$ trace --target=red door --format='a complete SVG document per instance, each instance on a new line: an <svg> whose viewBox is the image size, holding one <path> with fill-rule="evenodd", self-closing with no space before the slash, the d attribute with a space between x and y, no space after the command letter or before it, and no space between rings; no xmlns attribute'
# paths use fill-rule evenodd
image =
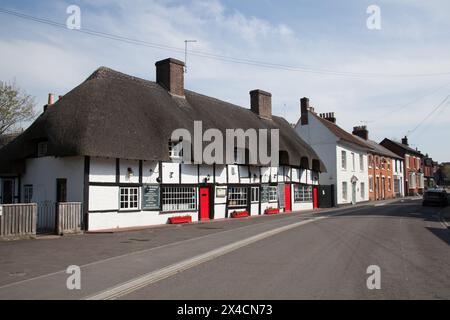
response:
<svg viewBox="0 0 450 320"><path fill-rule="evenodd" d="M285 185L285 212L290 212L291 210L291 186L289 185Z"/></svg>
<svg viewBox="0 0 450 320"><path fill-rule="evenodd" d="M208 187L203 187L201 188L200 189L200 220L202 221L211 219L210 218L210 196L209 198L210 192Z"/></svg>
<svg viewBox="0 0 450 320"><path fill-rule="evenodd" d="M313 207L314 209L318 208L318 189L317 187L313 187Z"/></svg>

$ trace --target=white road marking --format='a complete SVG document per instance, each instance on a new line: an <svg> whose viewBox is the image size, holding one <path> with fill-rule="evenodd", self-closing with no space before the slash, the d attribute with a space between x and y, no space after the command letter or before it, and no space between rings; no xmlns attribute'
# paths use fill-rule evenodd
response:
<svg viewBox="0 0 450 320"><path fill-rule="evenodd" d="M136 251L95 261L90 263L85 264L80 266L80 268L83 268L126 257L140 254L153 251L160 249L178 245L202 239L211 237L222 234L229 233L239 230L248 229L255 226L262 224L275 224L278 222L282 222L300 218L301 219L308 219L310 216L303 216L293 215L293 216L281 219L264 221L227 230L217 232L197 237L178 241L146 249ZM66 269L46 274L34 277L11 283L0 286L0 290L1 289L18 285L28 282L45 278L53 276L59 274L64 274L66 271ZM307 213L313 213L312 211ZM324 211L325 213L329 211ZM218 221L214 221L213 223Z"/></svg>
<svg viewBox="0 0 450 320"><path fill-rule="evenodd" d="M85 298L87 300L113 300L131 293L151 284L167 278L181 272L231 252L259 241L283 232L312 222L327 218L327 216L322 217L318 217L270 230L262 233L213 250L196 256L155 271L151 272L139 277L96 294Z"/></svg>

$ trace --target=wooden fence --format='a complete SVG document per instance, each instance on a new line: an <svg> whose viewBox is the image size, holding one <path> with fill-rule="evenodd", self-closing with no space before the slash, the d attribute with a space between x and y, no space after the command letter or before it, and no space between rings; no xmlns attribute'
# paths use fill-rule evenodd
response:
<svg viewBox="0 0 450 320"><path fill-rule="evenodd" d="M19 237L32 236L36 235L37 209L37 204L12 204L10 205L2 205L1 211L0 222L0 238L12 238Z"/></svg>
<svg viewBox="0 0 450 320"><path fill-rule="evenodd" d="M57 203L57 234L78 233L82 232L83 228L83 218L82 203Z"/></svg>

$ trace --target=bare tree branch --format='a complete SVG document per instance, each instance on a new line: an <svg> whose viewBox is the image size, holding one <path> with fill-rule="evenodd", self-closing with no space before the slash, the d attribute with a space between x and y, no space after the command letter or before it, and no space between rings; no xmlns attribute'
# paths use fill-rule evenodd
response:
<svg viewBox="0 0 450 320"><path fill-rule="evenodd" d="M7 83L0 80L0 134L6 133L13 127L22 121L27 121L32 120L35 116L34 108L35 104L34 98L29 95L18 87L17 87L15 83Z"/></svg>

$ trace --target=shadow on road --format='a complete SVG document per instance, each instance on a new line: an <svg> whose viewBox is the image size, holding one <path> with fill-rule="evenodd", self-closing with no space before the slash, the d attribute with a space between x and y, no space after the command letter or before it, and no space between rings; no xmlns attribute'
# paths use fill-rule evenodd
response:
<svg viewBox="0 0 450 320"><path fill-rule="evenodd" d="M448 229L440 228L435 228L427 227L426 229L430 231L432 233L437 237L448 244L449 246L450 244L450 232Z"/></svg>

